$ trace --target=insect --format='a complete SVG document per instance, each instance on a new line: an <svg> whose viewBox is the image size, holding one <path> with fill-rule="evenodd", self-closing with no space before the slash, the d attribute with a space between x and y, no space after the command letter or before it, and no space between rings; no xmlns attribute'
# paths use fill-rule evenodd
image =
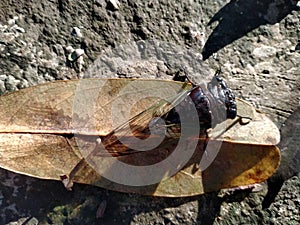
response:
<svg viewBox="0 0 300 225"><path fill-rule="evenodd" d="M280 159L279 149L275 146L279 140L279 131L273 122L246 102L236 98L236 110L239 116L235 116L235 108L234 99L229 90L222 81L217 79L215 85L204 87L199 88L186 83L169 81L133 79L84 79L82 80L57 81L17 91L0 97L0 167L19 173L45 179L60 180L61 176L68 175L71 182L90 184L116 191L137 193L149 195L175 197L196 195L225 188L261 182L273 174L278 166ZM206 93L219 97L226 104L221 104L224 120L215 119L206 107L201 115L206 113L207 117L198 123L203 129L212 128L210 141L207 146L208 155L204 157L204 143L207 137L194 123L185 125L179 108L189 109L183 105L185 101L209 98ZM201 167L201 161L211 156L210 149L216 149L212 146L219 146L218 154L204 171ZM139 147L155 146L145 151L124 145L124 143L135 144ZM249 117L253 120L248 123L240 123L240 117ZM160 129L151 134L151 124ZM161 128L166 128L167 136L161 135ZM158 121L162 117L167 121L162 126ZM183 138L177 138L179 133L185 134ZM195 117L200 118L196 112ZM115 167L120 165L128 167Z"/></svg>

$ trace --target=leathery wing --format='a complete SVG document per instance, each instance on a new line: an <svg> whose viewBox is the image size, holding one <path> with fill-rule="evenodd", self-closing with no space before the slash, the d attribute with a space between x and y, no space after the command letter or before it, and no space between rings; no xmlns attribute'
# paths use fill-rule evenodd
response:
<svg viewBox="0 0 300 225"><path fill-rule="evenodd" d="M169 111L173 106L164 100L176 101L177 96L182 95L191 89L191 85L185 83L170 81L134 79L84 79L78 80L58 81L35 86L0 96L0 167L18 173L43 179L59 180L63 177L68 177L71 182L89 184L116 191L158 196L177 197L197 195L221 189L251 184L264 181L275 172L280 162L280 153L276 145L279 141L280 137L279 131L275 124L264 114L245 101L236 98L238 116L234 119L228 119L214 127L209 133L209 139L207 143L207 134L200 134L196 136L187 137L183 140L179 137L171 137L160 140L158 135L151 135L147 138L154 143L161 143L146 151L132 151L116 142L109 146L109 151L97 150L104 139L115 131L119 131L119 136L130 142L132 138L146 139L127 130L139 126L143 127L155 116L159 116ZM118 182L119 176L127 178L132 183ZM153 183L145 180L149 175L153 175ZM120 162L125 165L124 170L117 170L124 167L115 166ZM124 128L122 132L119 127Z"/></svg>

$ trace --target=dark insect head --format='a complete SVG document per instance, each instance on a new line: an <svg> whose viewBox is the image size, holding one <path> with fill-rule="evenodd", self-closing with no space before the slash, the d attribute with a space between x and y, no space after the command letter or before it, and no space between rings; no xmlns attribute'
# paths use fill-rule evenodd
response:
<svg viewBox="0 0 300 225"><path fill-rule="evenodd" d="M220 104L221 104L225 105L226 109L226 118L233 119L237 116L237 112L236 105L235 96L233 92L227 85L223 80L223 79L218 76L218 74L216 74L213 79L208 85L208 90L213 94L214 98L220 102Z"/></svg>

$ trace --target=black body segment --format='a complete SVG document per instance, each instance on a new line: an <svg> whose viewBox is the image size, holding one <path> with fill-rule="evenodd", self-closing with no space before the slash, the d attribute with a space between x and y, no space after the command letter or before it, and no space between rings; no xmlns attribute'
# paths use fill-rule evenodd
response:
<svg viewBox="0 0 300 225"><path fill-rule="evenodd" d="M206 130L213 127L227 119L234 119L237 114L235 96L233 92L222 79L217 74L213 77L212 81L207 84L207 86L203 85L195 85L188 94L188 96L180 103L167 114L164 117L167 124L180 124L179 114L188 116L189 109L192 107L196 108L201 129L202 130ZM190 120L191 124L194 122Z"/></svg>

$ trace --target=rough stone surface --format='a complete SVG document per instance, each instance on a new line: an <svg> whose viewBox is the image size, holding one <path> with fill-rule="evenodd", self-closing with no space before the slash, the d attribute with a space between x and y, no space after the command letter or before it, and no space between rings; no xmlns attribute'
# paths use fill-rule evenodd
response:
<svg viewBox="0 0 300 225"><path fill-rule="evenodd" d="M73 192L67 192L59 182L38 180L0 169L0 224L48 224L132 224L260 224L300 224L299 211L300 205L299 146L299 135L300 55L300 23L299 2L291 0L242 1L177 1L173 0L161 1L112 1L96 0L90 1L68 0L64 1L2 0L0 4L0 94L13 91L40 83L63 79L75 79L79 77L139 77L168 79L183 66L198 81L209 79L215 69L222 67L222 75L237 96L251 102L257 107L268 114L273 121L282 129L282 163L276 174L263 187L262 191L255 193L245 190L210 193L201 196L174 199L147 197L131 194L122 194L84 185L75 185ZM74 49L84 49L83 63L68 61L69 45ZM100 203L105 200L107 203L103 218L96 218L96 213ZM198 61L201 57L211 66L212 72ZM80 35L73 34L74 26L80 30ZM143 52L144 43L146 43L150 52ZM158 42L141 41L155 38ZM79 73L81 64L84 72ZM112 2L118 2L117 9Z"/></svg>

